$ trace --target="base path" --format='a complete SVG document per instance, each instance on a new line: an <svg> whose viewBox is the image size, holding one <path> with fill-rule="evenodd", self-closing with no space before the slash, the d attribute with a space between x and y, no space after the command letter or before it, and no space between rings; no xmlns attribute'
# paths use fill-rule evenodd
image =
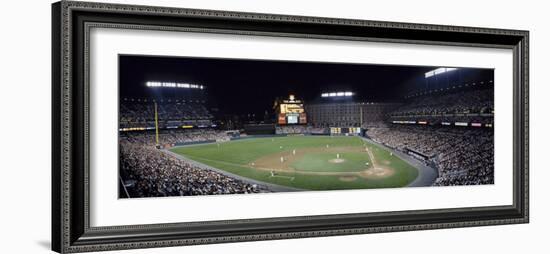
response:
<svg viewBox="0 0 550 254"><path fill-rule="evenodd" d="M438 176L438 170L426 165L414 158L400 151L393 149L387 147L382 144L373 141L373 140L366 138L361 138L367 142L379 146L391 151L393 155L398 157L418 169L418 174L417 178L407 185L407 187L420 187L431 186L435 181ZM370 148L369 151L370 154Z"/></svg>
<svg viewBox="0 0 550 254"><path fill-rule="evenodd" d="M207 165L187 158L184 156L165 149L160 150L169 155L201 168L203 168L214 171L221 174L225 175L229 177L237 179L250 184L255 184L266 187L269 190L275 192L286 192L305 191L302 189L288 187L275 184L269 183L264 182L248 178L228 172Z"/></svg>

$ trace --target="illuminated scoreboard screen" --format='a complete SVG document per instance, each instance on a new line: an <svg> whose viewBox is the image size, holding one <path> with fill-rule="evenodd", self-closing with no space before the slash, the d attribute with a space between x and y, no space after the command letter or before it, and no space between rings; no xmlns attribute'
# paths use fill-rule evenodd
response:
<svg viewBox="0 0 550 254"><path fill-rule="evenodd" d="M307 119L306 114L304 110L303 104L280 104L278 120L278 124L283 125L285 125L290 124L288 125L297 124L307 124Z"/></svg>
<svg viewBox="0 0 550 254"><path fill-rule="evenodd" d="M351 135L355 136L357 135L361 135L361 128L359 127L331 127L330 130L331 135L343 135L347 136Z"/></svg>
<svg viewBox="0 0 550 254"><path fill-rule="evenodd" d="M303 101L296 99L294 95L290 95L288 99L281 100L277 100L275 106L278 116L277 124L282 125L288 125L303 124L307 124L307 116L304 107Z"/></svg>
<svg viewBox="0 0 550 254"><path fill-rule="evenodd" d="M299 103L294 103L296 104L280 104L280 107L279 112L282 114L298 114L303 113L305 112L303 104Z"/></svg>

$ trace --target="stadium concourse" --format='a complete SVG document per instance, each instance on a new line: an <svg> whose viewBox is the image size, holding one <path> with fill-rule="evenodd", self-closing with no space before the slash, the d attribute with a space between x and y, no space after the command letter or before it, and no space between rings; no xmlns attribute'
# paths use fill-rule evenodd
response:
<svg viewBox="0 0 550 254"><path fill-rule="evenodd" d="M474 89L466 91L451 91L439 96L431 94L414 96L398 106L392 105L393 110L382 114L378 110L374 113L383 117L353 123L366 129L365 137L385 146L402 152L425 164L437 169L438 175L432 186L494 184L493 99L489 89ZM149 197L272 192L267 185L257 184L257 181L248 181L170 156L156 148L155 132L150 130L154 122L152 115L153 105L151 101L123 100L121 104L120 159L121 197ZM236 135L245 136L243 130L221 130L214 128L214 117L202 104L193 103L189 105L185 103L168 102L159 104L159 122L167 127L169 124L201 126L205 128L181 129L166 129L159 131L158 142L162 147L201 142L226 142ZM324 123L311 122L307 125L279 126L275 128L275 135L327 135L331 133ZM338 122L338 117L346 117L346 114L332 114L330 121ZM141 130L121 131L125 128L134 128L138 126L146 126ZM338 111L338 102L330 108Z"/></svg>

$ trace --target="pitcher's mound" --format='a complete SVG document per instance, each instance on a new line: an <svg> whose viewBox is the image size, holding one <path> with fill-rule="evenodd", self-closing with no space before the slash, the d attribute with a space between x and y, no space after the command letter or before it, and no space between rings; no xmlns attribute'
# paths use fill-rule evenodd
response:
<svg viewBox="0 0 550 254"><path fill-rule="evenodd" d="M340 158L336 159L332 159L328 161L331 163L342 163L346 161L343 159L338 159Z"/></svg>

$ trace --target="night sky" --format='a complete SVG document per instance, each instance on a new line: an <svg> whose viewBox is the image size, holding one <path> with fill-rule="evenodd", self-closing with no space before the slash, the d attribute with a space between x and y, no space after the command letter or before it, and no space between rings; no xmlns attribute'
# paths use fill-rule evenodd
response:
<svg viewBox="0 0 550 254"><path fill-rule="evenodd" d="M152 88L146 87L145 82L150 81L172 82L196 84L205 86L210 101L217 105L223 112L236 114L249 113L258 113L270 110L276 97L287 97L291 93L308 102L318 100L322 92L352 91L356 94L353 99L359 101L370 101L379 102L400 101L407 90L405 84L411 80L423 77L424 73L438 67L421 67L381 65L285 61L274 61L208 58L158 57L121 55L119 59L119 85L121 98L146 98L164 96L176 97L180 94L189 92L188 89ZM158 95L161 90L163 95Z"/></svg>

